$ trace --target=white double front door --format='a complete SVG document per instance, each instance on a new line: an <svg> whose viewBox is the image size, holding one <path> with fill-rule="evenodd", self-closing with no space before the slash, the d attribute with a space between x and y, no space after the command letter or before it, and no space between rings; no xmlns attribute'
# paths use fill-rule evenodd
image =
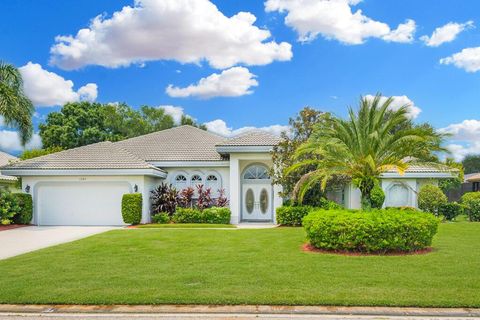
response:
<svg viewBox="0 0 480 320"><path fill-rule="evenodd" d="M272 188L270 184L258 183L244 183L242 187L242 221L272 221L272 210L273 206L272 201Z"/></svg>

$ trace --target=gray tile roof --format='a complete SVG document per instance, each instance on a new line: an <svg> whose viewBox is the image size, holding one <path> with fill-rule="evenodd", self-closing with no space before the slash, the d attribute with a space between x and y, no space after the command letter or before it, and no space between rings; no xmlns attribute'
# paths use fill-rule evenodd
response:
<svg viewBox="0 0 480 320"><path fill-rule="evenodd" d="M7 165L10 163L18 160L18 158L14 156L4 152L0 151L0 167ZM0 174L0 181L15 181L18 179L17 178L12 176L8 176Z"/></svg>
<svg viewBox="0 0 480 320"><path fill-rule="evenodd" d="M239 135L235 137L225 140L216 146L275 146L280 142L280 138L269 133L265 131L259 130L252 130L245 133Z"/></svg>
<svg viewBox="0 0 480 320"><path fill-rule="evenodd" d="M219 161L224 160L220 154L216 151L215 146L227 139L219 135L191 126L185 125L177 127L117 142L116 144L140 158L146 161Z"/></svg>
<svg viewBox="0 0 480 320"><path fill-rule="evenodd" d="M47 155L14 163L2 168L2 171L7 172L14 169L40 170L59 169L81 170L92 169L156 169L156 168L139 158L111 142L100 142Z"/></svg>

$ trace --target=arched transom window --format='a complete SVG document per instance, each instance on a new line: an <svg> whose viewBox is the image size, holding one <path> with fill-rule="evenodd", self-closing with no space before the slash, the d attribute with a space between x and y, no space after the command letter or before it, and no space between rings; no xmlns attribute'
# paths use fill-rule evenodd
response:
<svg viewBox="0 0 480 320"><path fill-rule="evenodd" d="M214 174L209 174L206 178L206 184L205 182L206 187L211 189L214 194L220 189L220 182L218 177Z"/></svg>
<svg viewBox="0 0 480 320"><path fill-rule="evenodd" d="M270 176L269 176L267 167L266 167L262 165L252 165L245 170L243 177L243 179L248 180L266 179L270 179Z"/></svg>
<svg viewBox="0 0 480 320"><path fill-rule="evenodd" d="M191 177L191 185L194 186L195 186L202 183L202 179L203 180L201 176L197 174L196 174Z"/></svg>
<svg viewBox="0 0 480 320"><path fill-rule="evenodd" d="M174 183L174 185L177 190L181 190L185 188L187 185L187 180L186 176L182 174L178 174L175 178Z"/></svg>

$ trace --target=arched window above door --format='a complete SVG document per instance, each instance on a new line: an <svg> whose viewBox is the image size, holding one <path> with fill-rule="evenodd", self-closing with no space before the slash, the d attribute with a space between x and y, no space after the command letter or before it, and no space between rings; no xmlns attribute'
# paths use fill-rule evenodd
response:
<svg viewBox="0 0 480 320"><path fill-rule="evenodd" d="M256 165L252 165L247 168L244 172L243 177L244 180L256 180L260 179L265 180L270 179L267 166L256 164Z"/></svg>

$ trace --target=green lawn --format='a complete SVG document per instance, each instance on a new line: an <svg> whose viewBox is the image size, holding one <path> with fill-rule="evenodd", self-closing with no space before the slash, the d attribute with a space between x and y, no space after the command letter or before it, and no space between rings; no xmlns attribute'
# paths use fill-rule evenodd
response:
<svg viewBox="0 0 480 320"><path fill-rule="evenodd" d="M179 229L186 228L191 229L191 228L195 229L216 228L236 228L236 226L235 225L227 224L206 224L194 223L190 224L186 223L185 224L181 223L183 224L150 224L138 225L137 228L142 228L146 229L153 228L181 228Z"/></svg>
<svg viewBox="0 0 480 320"><path fill-rule="evenodd" d="M300 248L306 239L302 228L215 230L146 229L140 230L116 230L71 243L49 248L0 262L0 303L152 304L167 303L246 304L295 304L358 305L480 307L480 223L461 222L442 224L434 242L435 251L425 255L393 256L347 256L301 252Z"/></svg>

